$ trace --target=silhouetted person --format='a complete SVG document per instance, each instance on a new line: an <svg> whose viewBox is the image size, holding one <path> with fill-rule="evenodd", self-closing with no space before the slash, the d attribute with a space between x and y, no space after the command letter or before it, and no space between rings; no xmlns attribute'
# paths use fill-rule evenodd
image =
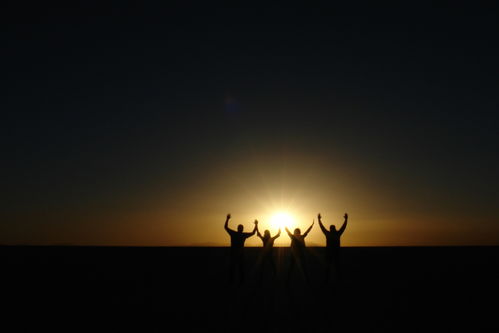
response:
<svg viewBox="0 0 499 333"><path fill-rule="evenodd" d="M245 265L244 256L244 243L246 239L250 237L256 233L258 221L256 219L254 223L255 226L252 232L248 233L244 233L243 230L244 229L243 225L239 224L236 232L228 227L228 222L232 215L228 214L227 215L224 227L227 232L230 236L231 240L230 259L230 282L234 282L236 273L239 273L240 282L242 283L244 280L244 269Z"/></svg>
<svg viewBox="0 0 499 333"><path fill-rule="evenodd" d="M308 284L309 283L309 279L307 271L305 265L306 247L305 242L305 238L313 227L314 221L311 226L307 229L303 235L301 234L301 230L298 228L295 229L293 234L285 227L286 231L291 239L291 246L290 244L291 252L290 265L288 273L288 282L295 265L296 265L303 276Z"/></svg>
<svg viewBox="0 0 499 333"><path fill-rule="evenodd" d="M321 215L319 212L318 217L319 224L322 231L326 237L326 263L327 267L326 274L326 281L328 281L333 267L338 277L341 277L340 256L340 246L341 248L340 240L341 236L345 230L347 225L348 219L348 215L346 212L344 215L344 220L343 224L339 230L336 230L335 225L331 225L328 231L322 223L321 219Z"/></svg>
<svg viewBox="0 0 499 333"><path fill-rule="evenodd" d="M262 240L263 246L261 254L259 258L260 279L262 278L264 266L270 265L273 278L276 276L276 267L273 256L273 247L275 239L279 238L281 233L280 228L276 235L272 238L269 230L265 230L263 237L260 233L257 226L256 228L258 237Z"/></svg>

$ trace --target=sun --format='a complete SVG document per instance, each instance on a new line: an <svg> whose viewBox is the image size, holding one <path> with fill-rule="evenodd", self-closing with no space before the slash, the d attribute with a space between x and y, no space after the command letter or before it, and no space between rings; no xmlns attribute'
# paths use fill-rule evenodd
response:
<svg viewBox="0 0 499 333"><path fill-rule="evenodd" d="M283 229L287 227L289 228L293 225L294 219L292 215L286 212L282 211L273 214L270 219L270 224L273 229Z"/></svg>

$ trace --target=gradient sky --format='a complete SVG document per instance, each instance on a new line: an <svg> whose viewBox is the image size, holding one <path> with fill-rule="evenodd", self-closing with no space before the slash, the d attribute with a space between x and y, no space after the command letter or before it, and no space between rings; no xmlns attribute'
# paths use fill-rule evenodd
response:
<svg viewBox="0 0 499 333"><path fill-rule="evenodd" d="M313 7L257 5L253 2L220 6L167 1L168 5L92 2L47 4L7 8L2 11L1 50L2 92L1 107L1 178L0 244L151 245L228 245L229 239L223 228L226 213L232 213L231 227L242 223L248 231L257 217L263 230L269 226L269 218L275 211L286 210L294 215L297 227L306 228L320 211L326 224L340 224L345 211L351 218L342 243L347 246L395 245L499 245L499 222L498 7L494 4L461 6L417 3L390 7L354 3L349 7L315 3ZM310 246L326 243L316 224L308 239ZM289 238L283 234L278 245L289 245ZM246 244L260 245L255 237Z"/></svg>

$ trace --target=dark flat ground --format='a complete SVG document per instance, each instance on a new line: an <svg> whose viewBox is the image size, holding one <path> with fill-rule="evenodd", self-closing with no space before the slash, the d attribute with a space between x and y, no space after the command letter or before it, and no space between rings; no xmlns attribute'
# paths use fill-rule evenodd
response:
<svg viewBox="0 0 499 333"><path fill-rule="evenodd" d="M285 281L289 260L289 248L274 248L279 271L275 281L266 276L258 283L255 264L260 248L247 248L247 281L241 286L228 284L228 248L100 247L0 247L2 302L4 306L2 325L15 324L7 331L122 332L214 331L219 332L386 332L499 331L499 247L386 247L342 248L343 279L324 282L323 248L309 248L308 267L311 277L310 285L305 284L297 273L292 275L288 285Z"/></svg>

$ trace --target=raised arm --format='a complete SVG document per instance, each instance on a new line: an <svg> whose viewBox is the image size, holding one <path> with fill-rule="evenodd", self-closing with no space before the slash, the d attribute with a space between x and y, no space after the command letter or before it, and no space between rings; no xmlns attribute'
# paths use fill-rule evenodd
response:
<svg viewBox="0 0 499 333"><path fill-rule="evenodd" d="M313 221L312 225L307 229L303 235L303 237L306 237L311 230L313 226L315 221Z"/></svg>
<svg viewBox="0 0 499 333"><path fill-rule="evenodd" d="M341 235L345 230L347 225L348 219L348 215L346 212L344 215L344 220L343 224L339 230L339 234Z"/></svg>
<svg viewBox="0 0 499 333"><path fill-rule="evenodd" d="M234 230L232 230L228 227L228 223L231 217L231 215L229 214L227 214L226 219L224 226L224 228L229 234Z"/></svg>
<svg viewBox="0 0 499 333"><path fill-rule="evenodd" d="M289 231L287 227L285 227L285 229L290 238L294 237L293 236L291 232Z"/></svg>
<svg viewBox="0 0 499 333"><path fill-rule="evenodd" d="M272 239L274 240L278 238L279 236L280 238L281 230L280 228L278 232Z"/></svg>
<svg viewBox="0 0 499 333"><path fill-rule="evenodd" d="M322 223L321 218L321 214L319 213L317 217L318 217L318 221L320 228L325 235L327 235L329 233L327 229L326 229Z"/></svg>
<svg viewBox="0 0 499 333"><path fill-rule="evenodd" d="M254 225L255 225L253 231L249 233L245 233L246 237L250 237L256 233L257 232L257 228L258 222L255 218Z"/></svg>
<svg viewBox="0 0 499 333"><path fill-rule="evenodd" d="M257 224L256 227L257 236L263 241L263 237L259 231Z"/></svg>

